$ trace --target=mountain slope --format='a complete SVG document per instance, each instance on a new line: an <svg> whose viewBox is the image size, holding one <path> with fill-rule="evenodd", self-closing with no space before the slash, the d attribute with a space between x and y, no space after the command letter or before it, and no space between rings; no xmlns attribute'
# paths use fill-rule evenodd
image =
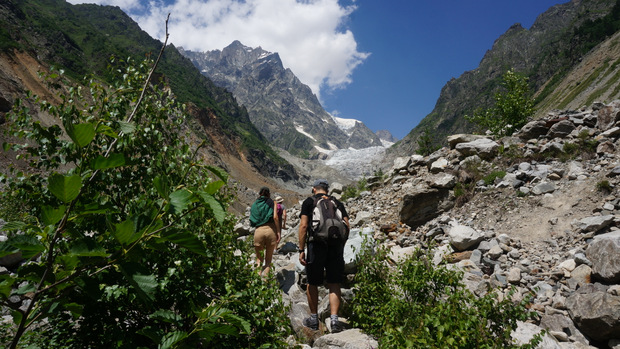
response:
<svg viewBox="0 0 620 349"><path fill-rule="evenodd" d="M412 154L417 147L417 140L425 128L435 129L437 134L444 136L451 134L473 131L473 126L464 119L465 115L472 114L477 107L485 108L492 105L493 97L498 88L503 73L511 68L528 76L533 91L541 90L538 95L540 100L556 89L558 84L579 61L589 47L604 40L604 37L592 37L585 35L579 35L579 29L587 26L610 13L616 1L612 0L575 0L570 2L554 6L539 16L528 31L519 24L515 24L496 40L492 48L483 57L478 68L464 73L458 78L453 78L443 87L434 109L403 139L389 151L393 154ZM551 103L545 108L554 108L558 107Z"/></svg>
<svg viewBox="0 0 620 349"><path fill-rule="evenodd" d="M329 150L348 148L363 148L382 145L380 139L360 121L355 122L352 128L342 129L323 108L308 86L300 82L290 69L285 69L278 54L266 51L261 48L252 48L242 45L238 40L220 51L198 52L181 50L182 54L191 59L198 68L216 84L230 90L241 104L247 108L252 121L271 143L292 153L304 157L312 156L324 149Z"/></svg>
<svg viewBox="0 0 620 349"><path fill-rule="evenodd" d="M97 79L107 80L109 57L114 56L116 60L131 57L139 61L145 56L159 52L162 43L152 38L129 17L117 7L90 5L71 5L61 0L36 1L32 0L8 0L0 3L0 21L4 24L0 34L0 48L4 64L1 68L6 79L0 79L0 113L7 113L16 98L24 98L26 89L36 86L41 89L37 93L45 97L53 97L42 82L29 84L24 83L23 77L28 76L28 81L36 79L36 71L55 66L64 70L67 76L77 81L87 74L92 75ZM272 150L267 141L251 122L245 108L238 105L231 93L216 85L197 71L191 62L170 45L166 50L156 73L156 78L165 78L177 98L188 105L188 110L192 116L189 123L196 143L206 139L208 145L203 153L209 160L231 172L231 162L249 169L237 169L239 173L254 172L253 177L257 175L296 182L300 179L294 168ZM230 161L231 157L239 161ZM30 74L22 73L30 70Z"/></svg>

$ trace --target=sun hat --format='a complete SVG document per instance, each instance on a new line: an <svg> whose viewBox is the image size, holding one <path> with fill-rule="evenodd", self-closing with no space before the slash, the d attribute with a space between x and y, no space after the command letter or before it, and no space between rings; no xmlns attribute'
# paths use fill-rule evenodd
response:
<svg viewBox="0 0 620 349"><path fill-rule="evenodd" d="M277 203L281 203L283 202L283 198L281 196L277 196L275 199L275 200Z"/></svg>

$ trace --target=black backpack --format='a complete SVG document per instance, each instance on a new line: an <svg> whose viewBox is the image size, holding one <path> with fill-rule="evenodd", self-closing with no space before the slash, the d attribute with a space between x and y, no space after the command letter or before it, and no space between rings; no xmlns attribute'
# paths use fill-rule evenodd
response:
<svg viewBox="0 0 620 349"><path fill-rule="evenodd" d="M325 195L325 196L314 197L314 206L312 220L310 227L311 232L310 237L310 241L325 243L344 243L348 237L348 227L343 219L342 213L337 207L336 201L330 196Z"/></svg>

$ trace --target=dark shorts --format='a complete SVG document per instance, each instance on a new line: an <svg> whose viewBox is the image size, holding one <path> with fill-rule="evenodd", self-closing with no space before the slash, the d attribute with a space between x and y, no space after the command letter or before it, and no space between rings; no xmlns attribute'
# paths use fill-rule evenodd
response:
<svg viewBox="0 0 620 349"><path fill-rule="evenodd" d="M342 283L344 279L344 261L343 254L344 246L343 244L331 245L327 245L319 243L309 243L308 246L306 272L308 279L308 284L318 286L323 284L325 270L325 280L329 283Z"/></svg>

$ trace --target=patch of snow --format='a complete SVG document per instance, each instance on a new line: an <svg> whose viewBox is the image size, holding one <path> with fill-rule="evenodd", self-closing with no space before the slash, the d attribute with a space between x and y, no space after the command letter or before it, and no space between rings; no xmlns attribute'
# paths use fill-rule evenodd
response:
<svg viewBox="0 0 620 349"><path fill-rule="evenodd" d="M391 142L383 139L380 139L382 144L385 148L387 148L391 147L394 143L395 142Z"/></svg>
<svg viewBox="0 0 620 349"><path fill-rule="evenodd" d="M361 121L354 119L352 119L342 118L331 115L337 126L341 129L346 131L354 127L359 121L361 124Z"/></svg>
<svg viewBox="0 0 620 349"><path fill-rule="evenodd" d="M329 145L331 150L338 150L339 148L334 144L330 142L328 142L328 146Z"/></svg>
<svg viewBox="0 0 620 349"><path fill-rule="evenodd" d="M299 125L295 125L295 129L300 133L315 141L317 141L313 136L308 133L304 131L303 126Z"/></svg>

